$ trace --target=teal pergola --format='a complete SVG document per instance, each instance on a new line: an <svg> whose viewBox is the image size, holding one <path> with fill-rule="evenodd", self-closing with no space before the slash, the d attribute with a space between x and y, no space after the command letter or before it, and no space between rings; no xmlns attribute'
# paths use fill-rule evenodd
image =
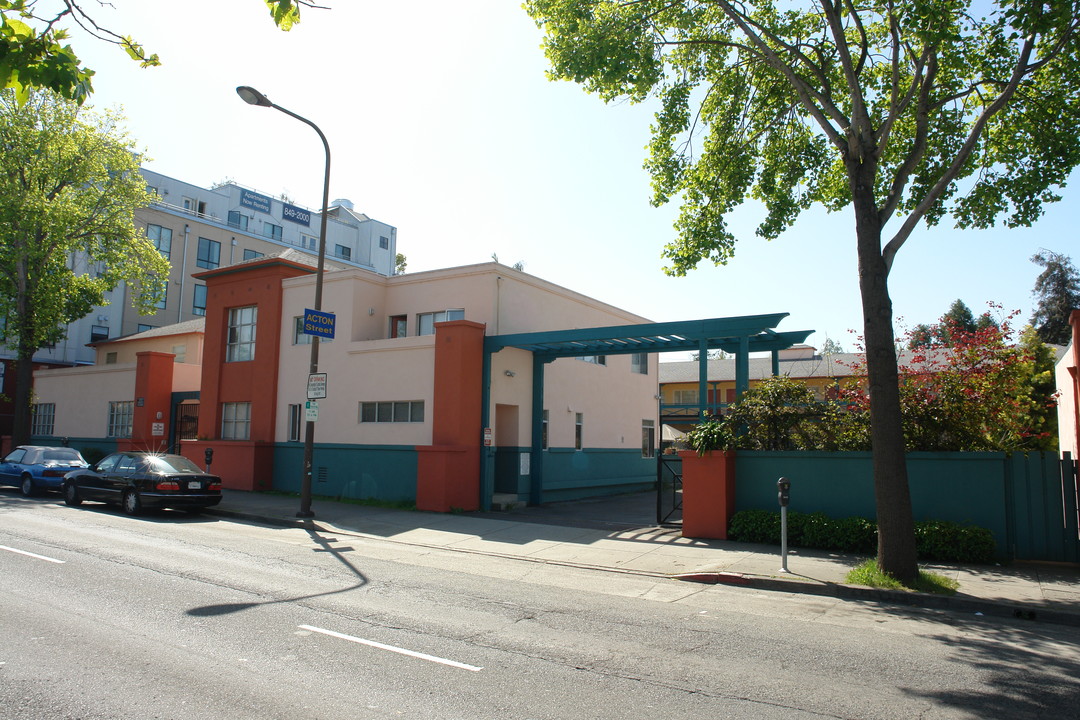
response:
<svg viewBox="0 0 1080 720"><path fill-rule="evenodd" d="M545 365L558 359L588 356L696 351L699 359L699 401L701 414L706 410L708 350L721 349L736 358L736 397L740 396L749 386L749 357L751 353L772 352L772 374L779 375L779 351L805 341L814 330L778 332L774 329L788 313L769 314L673 322L610 326L490 336L484 340L482 418L483 428L490 427L491 376L492 356L506 348L525 350L532 354L532 426L530 456L530 504L540 504L543 499L542 476L542 420ZM489 509L494 486L494 460L485 452L481 465L481 508Z"/></svg>

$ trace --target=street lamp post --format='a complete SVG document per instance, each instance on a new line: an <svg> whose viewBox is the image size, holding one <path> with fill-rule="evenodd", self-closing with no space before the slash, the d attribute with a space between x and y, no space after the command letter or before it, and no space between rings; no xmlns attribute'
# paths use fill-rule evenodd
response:
<svg viewBox="0 0 1080 720"><path fill-rule="evenodd" d="M315 130L322 142L325 150L325 169L323 189L314 308L317 312L322 310L323 281L326 247L326 235L329 195L330 165L331 156L329 146L325 136L317 125L305 118L271 102L266 96L253 88L246 86L236 87L237 94L246 102L252 105L273 108L308 125ZM313 518L315 513L311 510L312 472L312 464L314 437L314 421L306 420L300 511L295 516L302 518ZM309 373L314 374L318 372L320 338L312 335Z"/></svg>

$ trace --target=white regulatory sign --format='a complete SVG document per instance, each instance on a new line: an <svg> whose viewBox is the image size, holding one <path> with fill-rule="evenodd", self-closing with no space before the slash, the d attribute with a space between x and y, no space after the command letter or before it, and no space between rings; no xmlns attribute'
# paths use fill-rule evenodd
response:
<svg viewBox="0 0 1080 720"><path fill-rule="evenodd" d="M319 408L316 400L308 400L305 405L305 421L314 422L318 420L318 416Z"/></svg>
<svg viewBox="0 0 1080 720"><path fill-rule="evenodd" d="M327 398L327 373L312 373L308 375L307 392L307 398L310 400Z"/></svg>

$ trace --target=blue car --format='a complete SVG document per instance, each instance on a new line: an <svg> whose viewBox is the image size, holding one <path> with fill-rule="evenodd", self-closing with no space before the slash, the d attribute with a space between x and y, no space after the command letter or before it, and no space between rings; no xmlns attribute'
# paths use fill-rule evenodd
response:
<svg viewBox="0 0 1080 720"><path fill-rule="evenodd" d="M68 447L18 446L0 462L0 484L19 487L24 496L30 497L43 490L60 490L65 476L69 472L90 466L77 450Z"/></svg>

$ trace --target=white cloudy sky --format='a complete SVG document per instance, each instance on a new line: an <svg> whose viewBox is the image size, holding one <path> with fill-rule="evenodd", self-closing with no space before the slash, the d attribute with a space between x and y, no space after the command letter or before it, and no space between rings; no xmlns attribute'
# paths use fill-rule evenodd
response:
<svg viewBox="0 0 1080 720"><path fill-rule="evenodd" d="M851 350L849 330L861 328L851 214L810 213L790 233L771 243L754 238L755 209L747 208L734 219L743 239L727 267L703 266L683 279L664 276L660 251L671 238L676 207L652 208L644 161L651 108L602 102L574 85L547 81L540 32L515 0L469 0L410 3L327 0L332 10L306 10L301 24L286 34L273 27L261 0L114 0L113 9L86 3L101 25L136 38L163 59L163 67L141 70L117 48L76 36L72 40L83 61L96 70L94 106L122 106L129 130L150 157L150 169L203 186L228 178L272 195L285 192L299 204L317 208L321 200L323 148L310 128L278 112L246 105L235 94L236 85L255 86L276 103L311 119L324 130L333 151L331 198L350 198L358 210L398 228L398 246L413 271L488 261L494 252L505 264L524 261L525 271L658 321L789 311L781 330L815 329L810 341L820 346L827 334ZM896 312L908 325L935 320L959 297L978 314L993 300L1030 317L1032 284L1040 269L1028 260L1041 246L1079 258L1076 231L1080 218L1072 191L1033 230L981 232L919 229L900 253L890 279Z"/></svg>

